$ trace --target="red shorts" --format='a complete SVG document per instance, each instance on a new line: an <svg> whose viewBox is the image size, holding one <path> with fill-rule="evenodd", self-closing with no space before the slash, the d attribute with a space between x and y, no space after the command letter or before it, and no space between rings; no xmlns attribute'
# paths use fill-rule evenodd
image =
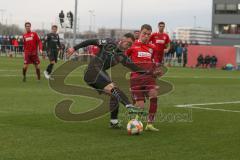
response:
<svg viewBox="0 0 240 160"><path fill-rule="evenodd" d="M156 79L154 78L150 75L140 75L136 77L135 76L131 76L130 82L132 98L134 101L138 101L142 100L145 101L145 98L148 98L148 94L150 90L155 89L159 88L158 87L156 84Z"/></svg>
<svg viewBox="0 0 240 160"><path fill-rule="evenodd" d="M24 64L40 64L40 61L38 55L34 54L31 54L27 55L29 54L24 54Z"/></svg>

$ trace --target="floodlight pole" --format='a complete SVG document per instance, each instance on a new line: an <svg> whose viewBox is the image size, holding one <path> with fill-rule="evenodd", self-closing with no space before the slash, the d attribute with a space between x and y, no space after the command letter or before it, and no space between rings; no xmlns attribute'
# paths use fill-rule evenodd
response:
<svg viewBox="0 0 240 160"><path fill-rule="evenodd" d="M4 18L4 13L7 11L4 9L0 9L1 15L1 20L2 18L1 22L2 20L2 24L4 24L4 20L3 16Z"/></svg>
<svg viewBox="0 0 240 160"><path fill-rule="evenodd" d="M74 22L73 35L73 45L75 45L76 41L76 37L77 23L77 19L78 21L77 17L78 13L77 15L78 10L77 12L78 6L78 0L75 0L75 9Z"/></svg>
<svg viewBox="0 0 240 160"><path fill-rule="evenodd" d="M121 0L121 5L120 18L120 31L122 35L123 23L123 0Z"/></svg>

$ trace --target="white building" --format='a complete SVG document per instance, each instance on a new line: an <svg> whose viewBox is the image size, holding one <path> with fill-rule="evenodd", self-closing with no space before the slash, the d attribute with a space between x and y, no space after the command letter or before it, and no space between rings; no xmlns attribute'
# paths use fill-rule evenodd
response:
<svg viewBox="0 0 240 160"><path fill-rule="evenodd" d="M186 41L184 42L191 43L195 43L203 45L210 45L211 43L212 35L211 30L202 28L192 28L182 27L178 27L175 32L174 39L179 40Z"/></svg>
<svg viewBox="0 0 240 160"><path fill-rule="evenodd" d="M134 31L135 30L127 29L122 29L124 30L116 29L100 28L98 30L98 38L108 38L119 39L121 38L123 34L128 33L133 33Z"/></svg>

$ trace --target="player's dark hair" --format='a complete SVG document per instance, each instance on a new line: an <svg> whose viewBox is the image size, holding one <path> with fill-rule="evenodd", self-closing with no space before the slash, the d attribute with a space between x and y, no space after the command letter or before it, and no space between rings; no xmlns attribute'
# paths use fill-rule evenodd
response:
<svg viewBox="0 0 240 160"><path fill-rule="evenodd" d="M54 28L58 29L58 26L56 25L52 25L52 30Z"/></svg>
<svg viewBox="0 0 240 160"><path fill-rule="evenodd" d="M165 22L162 22L162 21L158 23L158 26L163 25L165 25Z"/></svg>
<svg viewBox="0 0 240 160"><path fill-rule="evenodd" d="M133 34L134 33L141 32L138 30L134 30Z"/></svg>
<svg viewBox="0 0 240 160"><path fill-rule="evenodd" d="M134 35L131 33L127 33L123 35L125 36L123 37L130 38L134 41L135 41Z"/></svg>
<svg viewBox="0 0 240 160"><path fill-rule="evenodd" d="M25 28L26 26L26 25L30 25L31 27L31 23L29 22L25 22Z"/></svg>
<svg viewBox="0 0 240 160"><path fill-rule="evenodd" d="M141 32L144 28L145 29L152 31L152 29L151 25L147 24L145 24L141 26Z"/></svg>

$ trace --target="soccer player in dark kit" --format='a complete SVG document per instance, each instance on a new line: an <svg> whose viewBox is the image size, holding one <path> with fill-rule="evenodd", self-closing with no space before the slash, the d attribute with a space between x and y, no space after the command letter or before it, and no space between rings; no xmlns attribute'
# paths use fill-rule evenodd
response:
<svg viewBox="0 0 240 160"><path fill-rule="evenodd" d="M58 27L55 25L53 25L52 28L52 32L47 35L45 43L46 43L47 50L50 63L47 68L44 72L44 75L46 79L50 79L52 77L50 76L51 74L55 63L57 63L58 57L58 52L61 47L59 36L57 33Z"/></svg>
<svg viewBox="0 0 240 160"><path fill-rule="evenodd" d="M42 55L42 43L39 37L36 32L32 32L31 29L31 24L30 22L26 22L25 25L26 32L23 36L24 54L24 59L23 76L23 82L26 82L26 74L28 67L29 64L34 64L35 66L37 77L39 81L40 79L40 65L39 67L40 61L38 55L38 48L39 50L39 51Z"/></svg>
<svg viewBox="0 0 240 160"><path fill-rule="evenodd" d="M99 47L100 49L99 53L93 58L91 60L86 70L84 77L85 82L90 86L95 89L100 93L105 93L109 95L116 100L124 105L129 111L129 113L145 113L141 108L136 107L131 104L127 96L115 85L107 73L106 70L120 63L128 68L133 71L142 71L145 73L149 71L143 71L143 69L137 66L125 55L125 51L132 45L135 39L132 33L126 33L118 44L118 46L109 39L94 39L85 41L79 44L72 48L68 49L68 54L69 56L79 49L90 45L94 45ZM112 103L114 106L115 108L116 103Z"/></svg>

